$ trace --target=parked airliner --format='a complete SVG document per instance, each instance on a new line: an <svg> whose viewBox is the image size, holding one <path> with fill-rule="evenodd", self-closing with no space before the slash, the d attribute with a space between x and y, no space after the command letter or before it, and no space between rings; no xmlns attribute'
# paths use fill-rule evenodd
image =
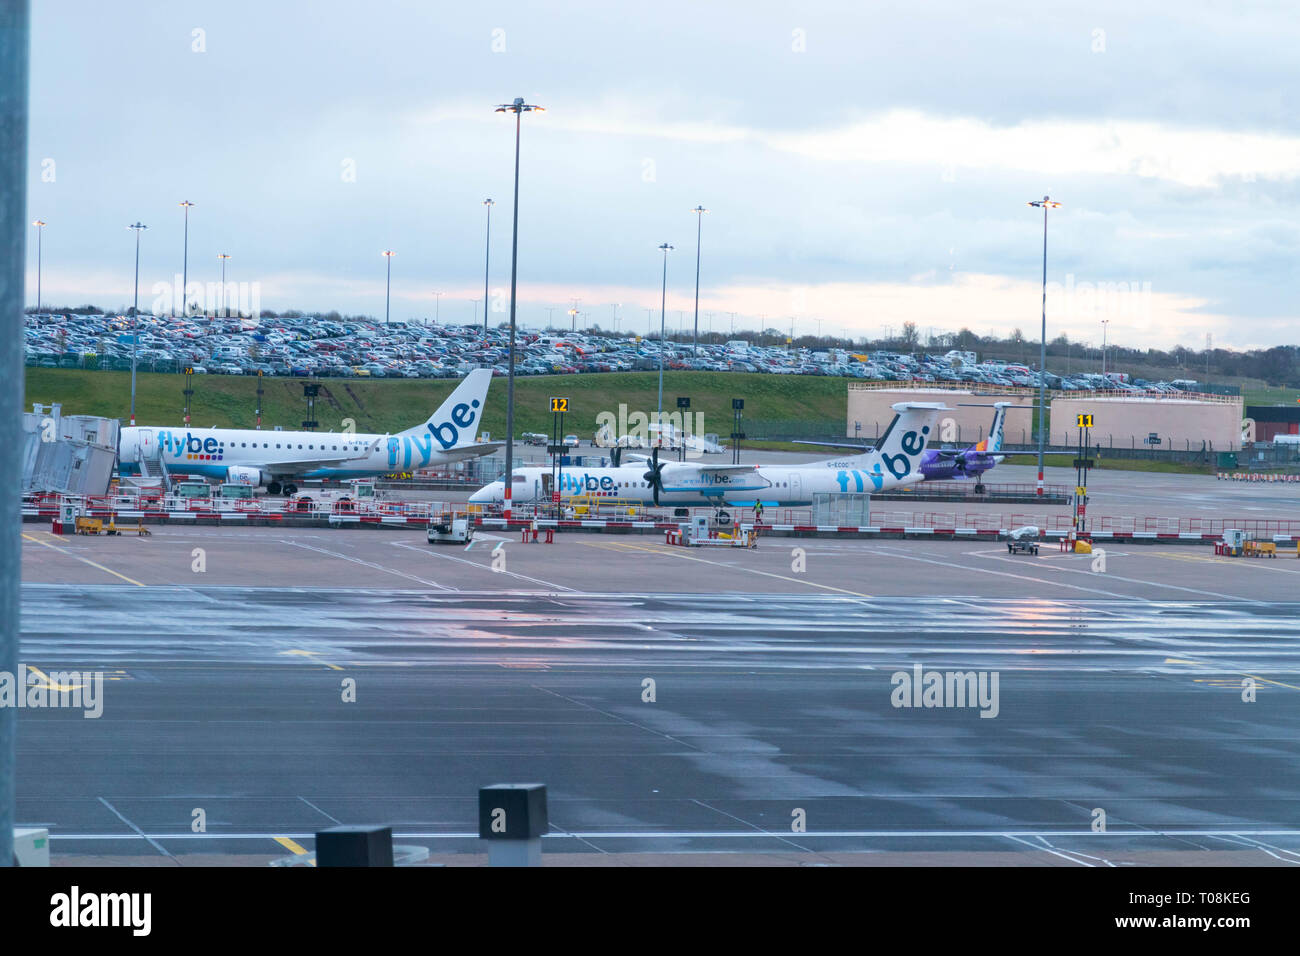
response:
<svg viewBox="0 0 1300 956"><path fill-rule="evenodd" d="M476 443L476 423L480 420L493 374L489 368L471 371L427 422L395 434L376 434L212 428L128 427L121 430L118 470L122 476L160 474L159 461L171 472L267 488L268 494L294 494L297 489L293 481L311 478L343 479L371 477L486 455L504 446L501 442Z"/></svg>
<svg viewBox="0 0 1300 956"><path fill-rule="evenodd" d="M810 504L814 494L866 494L922 481L920 467L926 444L942 412L951 410L940 403L899 403L892 406L897 414L874 449L860 455L797 466L765 466L659 461L657 448L649 459L616 467L564 469L560 476L560 497L587 496L612 498L679 506L725 504L742 507L760 501L766 506L793 506ZM553 476L550 467L515 468L512 485L512 504L554 500ZM468 500L481 504L504 504L504 482L500 479L476 491Z"/></svg>

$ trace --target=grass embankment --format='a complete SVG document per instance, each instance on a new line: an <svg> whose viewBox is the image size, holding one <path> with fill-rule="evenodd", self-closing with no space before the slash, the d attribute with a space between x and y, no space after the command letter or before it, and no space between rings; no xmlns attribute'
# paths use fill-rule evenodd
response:
<svg viewBox="0 0 1300 956"><path fill-rule="evenodd" d="M663 402L666 413L676 411L677 396L691 397L690 413L703 415L701 426L691 430L728 436L732 430L732 397L745 398L744 421L844 421L847 385L843 379L746 373L665 372ZM526 431L549 433L553 428L549 397L561 395L570 399L562 430L586 440L595 432L597 415L607 411L617 416L622 403L631 412L653 413L658 403L658 372L635 372L516 378L515 435ZM322 431L343 431L346 419L354 419L356 432L395 432L426 420L456 385L456 380L348 379L322 379L314 416ZM130 405L130 372L27 368L26 402L62 402L64 412L127 419ZM256 420L256 377L209 375L193 375L192 424L198 427L253 427ZM174 426L182 422L184 376L177 374L137 373L137 423ZM264 378L263 425L299 428L307 413L302 386L306 379ZM498 437L505 434L506 380L494 379L480 427Z"/></svg>
<svg viewBox="0 0 1300 956"><path fill-rule="evenodd" d="M732 429L732 397L745 398L742 427L760 421L844 421L847 383L837 378L701 372L666 372L664 378L664 411L675 411L678 395L691 397L690 412L703 414L702 426L693 431L718 433L725 444ZM604 412L654 412L658 401L657 372L520 377L516 381L516 435L527 431L549 433L553 428L548 399L553 396L569 397L569 409L562 430L588 440L595 430L597 415ZM341 431L352 418L356 432L395 432L425 420L455 387L456 380L324 379L314 414L322 431ZM65 413L127 418L130 399L130 373L30 368L26 370L26 402L61 402ZM255 424L256 378L242 376L194 375L191 423L198 427L251 427ZM144 424L176 426L182 422L184 376L176 374L137 373L137 422ZM263 378L263 425L297 429L307 413L301 387L306 379ZM1101 457L1096 466L1103 469L1198 474L1212 473L1212 467L1157 461ZM494 379L480 428L500 437L505 431L505 380ZM785 442L743 442L748 450L817 453L816 447ZM1071 468L1072 455L1047 455L1046 465ZM1012 462L1031 463L1033 454L1016 454Z"/></svg>
<svg viewBox="0 0 1300 956"><path fill-rule="evenodd" d="M1156 473L1196 474L1206 475L1215 473L1213 463L1204 465L1155 460L1096 457L1096 450L1092 448L1090 452L1095 465L1093 470L1117 470ZM1044 464L1048 467L1073 468L1075 459L1072 455L1050 454L1044 456ZM1007 461L1018 464L1036 464L1036 453L1017 453Z"/></svg>

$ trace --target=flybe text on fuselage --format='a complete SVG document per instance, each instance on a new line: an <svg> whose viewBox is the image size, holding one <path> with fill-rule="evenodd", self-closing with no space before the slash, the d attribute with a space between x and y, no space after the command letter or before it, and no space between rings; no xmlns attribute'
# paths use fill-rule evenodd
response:
<svg viewBox="0 0 1300 956"><path fill-rule="evenodd" d="M578 474L570 472L565 472L560 475L559 485L562 493L577 495L592 492L612 492L618 487L615 479L607 475L597 477L585 472Z"/></svg>
<svg viewBox="0 0 1300 956"><path fill-rule="evenodd" d="M167 430L157 432L157 441L161 452L165 455L170 455L178 460L199 461L222 461L225 450L225 442L215 437L199 437L188 431L182 436Z"/></svg>

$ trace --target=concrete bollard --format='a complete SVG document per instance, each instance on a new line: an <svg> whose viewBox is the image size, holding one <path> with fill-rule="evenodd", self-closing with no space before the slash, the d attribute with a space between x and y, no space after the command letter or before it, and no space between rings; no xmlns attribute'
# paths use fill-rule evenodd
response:
<svg viewBox="0 0 1300 956"><path fill-rule="evenodd" d="M364 827L350 826L340 826L316 832L316 859L318 867L393 867L392 827L384 826Z"/></svg>
<svg viewBox="0 0 1300 956"><path fill-rule="evenodd" d="M488 842L490 866L541 866L541 837L549 828L545 783L497 784L481 788L479 792L479 836Z"/></svg>

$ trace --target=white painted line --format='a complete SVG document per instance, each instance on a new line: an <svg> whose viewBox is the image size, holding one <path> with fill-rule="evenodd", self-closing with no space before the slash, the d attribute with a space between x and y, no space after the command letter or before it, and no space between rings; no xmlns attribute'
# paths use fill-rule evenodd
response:
<svg viewBox="0 0 1300 956"><path fill-rule="evenodd" d="M943 838L968 837L997 839L1023 837L1080 837L1095 838L1118 837L1167 837L1176 838L1192 836L1259 837L1263 836L1300 838L1300 830L1210 830L1204 829L1168 830L1143 828L1128 830L1110 828L1102 832L1082 828L1067 830L1024 831L990 830L854 830L810 831L799 834L801 839L824 838ZM785 833L760 831L578 831L543 834L543 838L553 840L569 838L594 839L722 839L787 838ZM120 841L141 839L152 840L272 840L281 835L297 840L314 838L315 832L288 833L281 830L269 833L195 833L191 832L139 834L50 833L50 840ZM393 833L394 838L479 840L478 832L414 832Z"/></svg>
<svg viewBox="0 0 1300 956"><path fill-rule="evenodd" d="M139 837L144 839L161 854L168 857L173 856L167 850L146 834L135 824L118 811L111 803L101 796L97 798L99 802L135 832Z"/></svg>
<svg viewBox="0 0 1300 956"><path fill-rule="evenodd" d="M1181 591L1236 602L1261 605L1268 603L1234 594L1230 594L1142 579L1136 579L1119 575L1109 571L1100 573L1091 571L1090 563L1088 569L1063 566L1059 563L1046 563L1040 562L1034 566L1060 572L1080 574L1096 578L1101 578L1128 583ZM989 560L1009 562L1015 564L1020 562L1014 558L1009 558L994 552L986 555ZM1133 598L1137 600L1152 601L1147 598ZM1097 588L1097 593L1110 593L1101 591ZM1060 586L1072 587L1062 583Z"/></svg>
<svg viewBox="0 0 1300 956"><path fill-rule="evenodd" d="M395 547L401 547L431 557L454 561L491 573L500 574L527 581L555 590L573 593L575 589L507 570L495 570L490 566L434 550L429 546L422 548L412 546L403 542L389 542ZM494 551L502 547L506 542L502 541Z"/></svg>
<svg viewBox="0 0 1300 956"><path fill-rule="evenodd" d="M279 539L283 544L304 549L347 561L376 570L398 576L443 591L455 591L458 589L432 581L426 580L411 574L337 552L286 539Z"/></svg>
<svg viewBox="0 0 1300 956"><path fill-rule="evenodd" d="M1004 834L1008 838L1025 845L1033 849L1047 852L1074 863L1092 868L1092 864L1084 862L1066 854L1046 846L1042 846L1036 845L1014 834Z"/></svg>

